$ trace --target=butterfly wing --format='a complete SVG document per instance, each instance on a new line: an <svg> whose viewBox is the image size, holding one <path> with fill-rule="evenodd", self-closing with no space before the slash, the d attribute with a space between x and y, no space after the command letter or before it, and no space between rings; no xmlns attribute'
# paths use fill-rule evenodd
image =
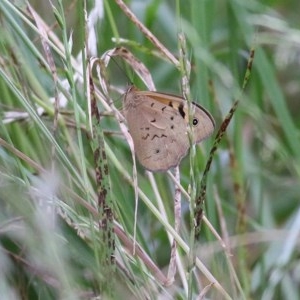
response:
<svg viewBox="0 0 300 300"><path fill-rule="evenodd" d="M189 147L189 143L185 126L182 122L182 118L175 111L168 108L165 110L163 114L159 111L155 110L146 103L141 105L137 110L131 110L127 117L129 130L134 141L136 154L141 164L147 169L153 171L161 171L166 170L177 165L182 157L185 155Z"/></svg>
<svg viewBox="0 0 300 300"><path fill-rule="evenodd" d="M215 127L215 123L213 118L208 111L197 103L192 102L191 108L193 109L193 114L192 112L193 118L192 127L193 131L194 143L198 143L210 136L213 132ZM164 104L172 107L180 113L186 124L188 124L188 105L187 101L180 97L173 95L162 93L153 92L147 91L137 91L138 95L145 97L146 96L152 99Z"/></svg>

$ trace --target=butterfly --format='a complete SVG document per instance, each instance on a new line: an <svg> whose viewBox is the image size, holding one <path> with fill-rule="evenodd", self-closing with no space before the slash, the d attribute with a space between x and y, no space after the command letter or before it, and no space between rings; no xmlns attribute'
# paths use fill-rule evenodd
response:
<svg viewBox="0 0 300 300"><path fill-rule="evenodd" d="M128 128L133 140L136 155L142 166L151 171L165 171L178 165L187 152L190 147L190 142L188 134L189 128L188 102L184 98L177 96L158 92L148 91L141 91L131 85L123 96L123 111L127 122ZM215 127L215 123L213 118L208 111L196 103L191 102L192 118L191 126L192 130L193 144L198 143L210 136L213 132Z"/></svg>

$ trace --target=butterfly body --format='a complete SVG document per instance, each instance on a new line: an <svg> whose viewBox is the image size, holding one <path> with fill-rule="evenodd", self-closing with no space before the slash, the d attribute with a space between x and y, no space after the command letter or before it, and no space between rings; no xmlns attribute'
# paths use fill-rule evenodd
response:
<svg viewBox="0 0 300 300"><path fill-rule="evenodd" d="M172 167L177 166L186 154L190 146L189 135L188 137L189 124L188 105L187 101L180 97L151 91L139 91L133 86L128 89L123 98L124 114L128 125L129 131L133 139L137 157L141 164L147 169L151 171L165 171ZM194 103L191 104L193 117L192 124L192 128L193 144L198 143L212 134L214 127L214 121L210 114L202 107Z"/></svg>

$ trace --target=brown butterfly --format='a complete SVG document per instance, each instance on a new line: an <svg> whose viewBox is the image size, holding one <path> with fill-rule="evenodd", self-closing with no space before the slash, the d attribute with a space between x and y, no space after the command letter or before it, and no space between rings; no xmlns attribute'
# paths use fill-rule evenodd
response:
<svg viewBox="0 0 300 300"><path fill-rule="evenodd" d="M165 171L172 167L177 166L186 154L190 146L188 134L189 127L188 102L181 97L152 91L140 91L131 85L123 97L123 109L130 133L133 139L136 154L139 161L145 168L151 171ZM209 112L199 105L193 102L191 105L193 111L192 128L194 143L198 143L211 135L214 131L215 123Z"/></svg>

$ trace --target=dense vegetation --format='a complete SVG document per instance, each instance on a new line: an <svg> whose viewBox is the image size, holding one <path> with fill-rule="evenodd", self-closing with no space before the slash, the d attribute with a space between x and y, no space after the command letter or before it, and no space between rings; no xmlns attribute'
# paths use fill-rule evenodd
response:
<svg viewBox="0 0 300 300"><path fill-rule="evenodd" d="M1 299L95 299L105 294L107 298L140 299L299 299L300 277L299 246L300 238L300 159L299 120L300 104L300 38L298 1L190 0L186 1L132 0L125 3L133 14L131 18L120 0L70 1L16 1L0 0L0 283ZM216 122L215 134L192 149L176 170L152 174L137 164L136 174L122 116L122 96L129 81L145 91L152 83L158 91L186 96L209 110ZM203 179L203 173L217 133L237 99L238 105L213 157L211 167ZM194 239L194 204L204 190L206 194L199 238ZM131 55L128 61L119 51L125 48ZM254 58L251 69L247 65L254 48ZM174 237L177 243L177 252L171 247ZM175 225L180 215L182 219L178 230ZM139 79L137 75L140 66L144 69ZM181 188L175 183L180 178ZM176 252L176 261L170 256Z"/></svg>

